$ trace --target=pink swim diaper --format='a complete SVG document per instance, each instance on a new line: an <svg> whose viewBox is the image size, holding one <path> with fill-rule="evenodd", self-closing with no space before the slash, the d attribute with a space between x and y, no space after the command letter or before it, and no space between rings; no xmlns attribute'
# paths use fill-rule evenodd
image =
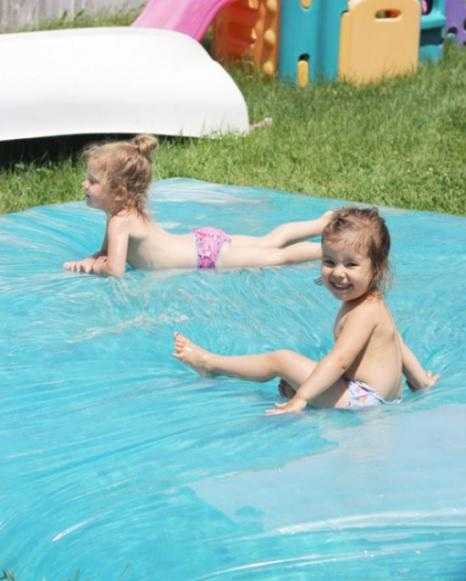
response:
<svg viewBox="0 0 466 581"><path fill-rule="evenodd" d="M224 243L231 242L231 237L222 230L214 227L204 227L193 230L196 243L199 269L206 269L215 268L220 251Z"/></svg>

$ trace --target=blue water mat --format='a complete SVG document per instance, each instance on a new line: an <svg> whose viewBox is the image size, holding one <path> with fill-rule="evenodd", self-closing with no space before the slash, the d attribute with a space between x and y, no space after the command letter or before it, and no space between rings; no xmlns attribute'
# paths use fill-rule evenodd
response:
<svg viewBox="0 0 466 581"><path fill-rule="evenodd" d="M64 261L85 257L100 248L106 217L80 202L36 208L0 218L0 336L1 452L0 570L12 570L18 581L208 580L227 579L366 581L420 580L466 580L466 218L393 209L381 209L392 234L394 284L386 297L402 335L426 367L442 374L437 388L413 395L405 385L402 403L361 412L311 410L300 416L265 416L264 412L278 400L276 381L260 384L229 378L202 378L172 357L172 336L177 329L209 349L232 355L289 347L317 360L332 347L332 325L339 305L322 286L315 285L319 264L222 272L144 272L129 269L122 280L63 272ZM286 221L310 219L344 202L260 189L232 187L181 179L160 181L151 188L150 209L165 228L176 233L211 224L232 233L259 235Z"/></svg>

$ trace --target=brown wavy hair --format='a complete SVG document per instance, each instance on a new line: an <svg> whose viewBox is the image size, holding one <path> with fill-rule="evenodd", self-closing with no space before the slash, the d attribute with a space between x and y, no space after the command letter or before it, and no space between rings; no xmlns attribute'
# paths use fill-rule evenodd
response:
<svg viewBox="0 0 466 581"><path fill-rule="evenodd" d="M347 232L358 233L356 245L357 249L366 252L372 264L373 276L369 289L370 292L378 291L382 293L389 287L391 280L391 274L389 262L389 253L391 244L390 235L384 219L380 215L377 208L344 207L335 211L331 220L324 229L322 235L322 242L339 240Z"/></svg>
<svg viewBox="0 0 466 581"><path fill-rule="evenodd" d="M86 163L95 163L99 168L103 185L110 193L113 199L111 214L115 215L122 210L134 209L142 216L147 218L146 204L147 200L147 191L152 178L152 169L153 155L158 146L158 141L156 137L146 134L141 134L128 141L118 141L92 145L84 150L83 157Z"/></svg>

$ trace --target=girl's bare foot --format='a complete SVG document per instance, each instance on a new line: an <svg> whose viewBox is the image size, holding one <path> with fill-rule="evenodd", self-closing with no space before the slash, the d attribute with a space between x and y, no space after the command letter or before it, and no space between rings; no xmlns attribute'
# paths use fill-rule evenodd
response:
<svg viewBox="0 0 466 581"><path fill-rule="evenodd" d="M173 355L178 359L191 367L201 375L212 375L214 372L213 368L210 362L211 353L197 345L181 334L176 331L174 338L174 350Z"/></svg>
<svg viewBox="0 0 466 581"><path fill-rule="evenodd" d="M281 379L278 385L278 390L280 395L285 398L287 399L291 399L295 396L296 392L296 391L286 380L282 379Z"/></svg>

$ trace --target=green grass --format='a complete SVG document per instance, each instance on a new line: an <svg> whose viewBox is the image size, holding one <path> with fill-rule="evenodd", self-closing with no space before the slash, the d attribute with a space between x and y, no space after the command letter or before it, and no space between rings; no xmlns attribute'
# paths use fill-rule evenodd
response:
<svg viewBox="0 0 466 581"><path fill-rule="evenodd" d="M255 131L247 137L230 136L217 139L162 138L154 166L155 179L180 176L222 183L266 187L362 202L466 215L466 50L447 44L444 59L437 65L422 65L416 75L359 89L342 83L328 83L311 86L305 90L261 77L247 67L230 70L245 96L252 122L268 116L274 118L272 127ZM67 138L59 140L44 140L35 144L14 143L0 144L0 158L7 160L0 171L0 212L18 211L34 205L79 199L83 168L77 154L86 138ZM86 24L111 25L113 21L93 19ZM23 150L36 147L34 162ZM133 15L123 22L121 15L115 24L123 24L134 19ZM83 26L84 14L79 22L71 25ZM71 24L62 18L63 27Z"/></svg>

